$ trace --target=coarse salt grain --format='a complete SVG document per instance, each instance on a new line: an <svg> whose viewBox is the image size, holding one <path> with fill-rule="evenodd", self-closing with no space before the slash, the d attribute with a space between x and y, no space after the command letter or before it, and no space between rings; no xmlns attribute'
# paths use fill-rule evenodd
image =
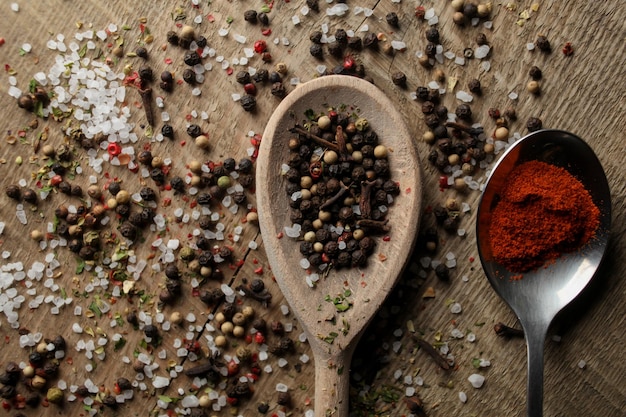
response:
<svg viewBox="0 0 626 417"><path fill-rule="evenodd" d="M468 377L468 380L473 387L477 389L481 388L483 385L485 381L485 377L479 374L473 374Z"/></svg>

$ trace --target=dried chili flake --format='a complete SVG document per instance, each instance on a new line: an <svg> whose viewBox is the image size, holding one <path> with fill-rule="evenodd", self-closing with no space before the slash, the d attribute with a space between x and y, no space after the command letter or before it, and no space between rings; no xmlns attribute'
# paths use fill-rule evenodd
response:
<svg viewBox="0 0 626 417"><path fill-rule="evenodd" d="M262 30L262 34L265 36L270 36L272 32L273 31L269 28Z"/></svg>
<svg viewBox="0 0 626 417"><path fill-rule="evenodd" d="M167 58L164 60L165 64L169 65L172 64L173 60L171 58Z"/></svg>
<svg viewBox="0 0 626 417"><path fill-rule="evenodd" d="M254 273L258 275L262 275L264 270L262 266L259 267L254 270Z"/></svg>
<svg viewBox="0 0 626 417"><path fill-rule="evenodd" d="M562 49L562 53L566 56L572 56L574 53L574 49L572 44L570 43L572 42L567 42Z"/></svg>

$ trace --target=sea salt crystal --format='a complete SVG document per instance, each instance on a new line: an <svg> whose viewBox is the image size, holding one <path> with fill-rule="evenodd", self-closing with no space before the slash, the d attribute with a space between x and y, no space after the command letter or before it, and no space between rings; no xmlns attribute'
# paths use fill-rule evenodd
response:
<svg viewBox="0 0 626 417"><path fill-rule="evenodd" d="M508 96L508 98L512 100L516 100L518 98L518 94L514 92L510 92Z"/></svg>
<svg viewBox="0 0 626 417"><path fill-rule="evenodd" d="M461 391L458 394L459 399L462 403L466 403L467 401L467 396L465 392Z"/></svg>
<svg viewBox="0 0 626 417"><path fill-rule="evenodd" d="M456 98L461 101L467 103L469 103L473 101L473 96L470 94L466 92L461 90L456 93Z"/></svg>
<svg viewBox="0 0 626 417"><path fill-rule="evenodd" d="M586 361L582 360L580 360L577 365L580 369L584 369L586 366Z"/></svg>
<svg viewBox="0 0 626 417"><path fill-rule="evenodd" d="M485 379L485 377L479 374L473 374L468 377L468 380L473 387L477 389L481 388L483 386Z"/></svg>
<svg viewBox="0 0 626 417"><path fill-rule="evenodd" d="M461 304L457 302L458 303L453 303L450 307L450 312L454 314L459 314L462 312L462 308Z"/></svg>
<svg viewBox="0 0 626 417"><path fill-rule="evenodd" d="M170 379L165 377L160 376L156 376L153 380L152 383L155 388L163 388L168 386L170 382Z"/></svg>
<svg viewBox="0 0 626 417"><path fill-rule="evenodd" d="M395 50L403 51L406 50L407 47L405 42L393 40L391 43L392 48Z"/></svg>
<svg viewBox="0 0 626 417"><path fill-rule="evenodd" d="M486 57L490 53L490 49L489 45L481 45L476 48L474 52L474 57L478 59L482 59Z"/></svg>

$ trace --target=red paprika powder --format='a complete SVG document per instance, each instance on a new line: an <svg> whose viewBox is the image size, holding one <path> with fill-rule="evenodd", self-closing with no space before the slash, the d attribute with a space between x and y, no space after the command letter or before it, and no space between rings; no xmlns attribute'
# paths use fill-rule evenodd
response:
<svg viewBox="0 0 626 417"><path fill-rule="evenodd" d="M556 259L564 253L575 251L583 246L594 236L599 223L600 212L582 183L563 168L539 161L528 161L514 168L495 208L492 213L489 235L494 260L513 272L525 272L539 267L548 261Z"/></svg>

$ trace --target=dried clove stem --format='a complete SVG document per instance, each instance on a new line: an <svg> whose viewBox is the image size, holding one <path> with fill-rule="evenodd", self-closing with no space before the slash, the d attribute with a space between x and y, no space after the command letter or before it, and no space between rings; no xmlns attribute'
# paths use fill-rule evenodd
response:
<svg viewBox="0 0 626 417"><path fill-rule="evenodd" d="M494 329L495 333L499 336L508 338L517 337L523 338L524 334L523 330L514 328L506 325L501 322L499 322L494 325Z"/></svg>
<svg viewBox="0 0 626 417"><path fill-rule="evenodd" d="M349 189L349 187L345 185L341 180L340 182L340 190L332 197L326 201L320 206L320 210L324 210L330 207L341 199L344 195Z"/></svg>
<svg viewBox="0 0 626 417"><path fill-rule="evenodd" d="M324 139L316 135L312 134L308 131L302 127L297 125L292 128L288 131L292 133L297 133L304 136L309 139L315 142L319 145L327 148L332 150L336 152L340 152L339 147L335 144Z"/></svg>
<svg viewBox="0 0 626 417"><path fill-rule="evenodd" d="M433 358L438 366L445 370L450 370L451 367L447 360L429 343L420 337L416 336L413 336L414 341L427 353Z"/></svg>
<svg viewBox="0 0 626 417"><path fill-rule="evenodd" d="M484 129L481 127L472 127L464 125L459 123L453 122L448 122L447 121L446 126L447 127L460 130L467 133L468 134L473 137L476 137L484 133Z"/></svg>
<svg viewBox="0 0 626 417"><path fill-rule="evenodd" d="M368 219L361 219L356 222L358 226L363 227L370 228L382 232L388 232L392 229L388 224L388 219L383 220L385 221L380 221Z"/></svg>
<svg viewBox="0 0 626 417"><path fill-rule="evenodd" d="M146 115L147 122L150 126L154 126L154 117L152 105L152 88L147 87L144 89L138 89Z"/></svg>
<svg viewBox="0 0 626 417"><path fill-rule="evenodd" d="M371 196L371 192L372 188L375 183L374 181L363 181L361 184L361 194L359 204L360 211L362 219L369 219L371 214L371 201L370 203Z"/></svg>
<svg viewBox="0 0 626 417"><path fill-rule="evenodd" d="M338 150L340 154L343 159L347 159L349 157L349 153L347 149L345 135L341 126L337 126L335 135L335 139L338 147Z"/></svg>

